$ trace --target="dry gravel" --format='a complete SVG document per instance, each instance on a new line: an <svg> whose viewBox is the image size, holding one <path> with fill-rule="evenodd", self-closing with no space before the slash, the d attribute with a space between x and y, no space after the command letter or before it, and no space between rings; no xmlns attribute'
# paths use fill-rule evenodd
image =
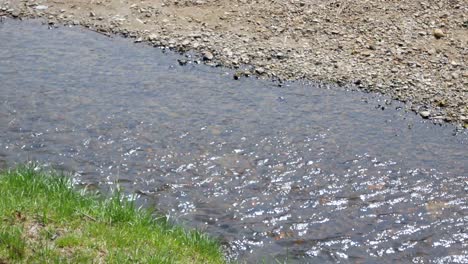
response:
<svg viewBox="0 0 468 264"><path fill-rule="evenodd" d="M135 42L145 42L182 51L195 50L200 55L198 59L208 64L240 68L233 77L237 79L252 74L267 78L283 80L306 79L345 84L353 83L364 90L380 92L409 103L410 108L437 122L449 121L468 127L468 0L384 0L250 0L175 0L171 1L153 0L142 1L132 0L8 0L0 0L0 14L19 18L40 17L47 19L50 25L61 24L82 25L105 34L115 33L135 38ZM182 65L187 61L179 61Z"/></svg>

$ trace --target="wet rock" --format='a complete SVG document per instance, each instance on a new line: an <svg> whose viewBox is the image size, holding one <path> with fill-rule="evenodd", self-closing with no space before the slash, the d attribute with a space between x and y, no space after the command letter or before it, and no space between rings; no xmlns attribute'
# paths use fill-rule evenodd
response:
<svg viewBox="0 0 468 264"><path fill-rule="evenodd" d="M265 73L265 69L260 67L258 68L256 68L255 71L257 74L261 75Z"/></svg>
<svg viewBox="0 0 468 264"><path fill-rule="evenodd" d="M178 61L179 65L183 66L187 64L189 62L187 60L183 59L178 59Z"/></svg>
<svg viewBox="0 0 468 264"><path fill-rule="evenodd" d="M441 216L442 215L444 210L448 208L449 206L448 204L442 201L430 201L425 206L427 211L433 218L437 218Z"/></svg>
<svg viewBox="0 0 468 264"><path fill-rule="evenodd" d="M210 52L208 51L204 51L202 54L204 62L205 61L210 61L214 59L214 55Z"/></svg>
<svg viewBox="0 0 468 264"><path fill-rule="evenodd" d="M426 119L430 117L431 113L430 111L421 111L420 113L421 117L425 118Z"/></svg>
<svg viewBox="0 0 468 264"><path fill-rule="evenodd" d="M239 71L235 72L233 75L233 79L236 80L240 79L243 75L243 73Z"/></svg>
<svg viewBox="0 0 468 264"><path fill-rule="evenodd" d="M242 174L247 170L251 170L254 166L252 160L249 159L249 157L243 155L237 154L225 154L225 155L216 160L215 161L216 164L222 167L227 170L230 170L238 174Z"/></svg>

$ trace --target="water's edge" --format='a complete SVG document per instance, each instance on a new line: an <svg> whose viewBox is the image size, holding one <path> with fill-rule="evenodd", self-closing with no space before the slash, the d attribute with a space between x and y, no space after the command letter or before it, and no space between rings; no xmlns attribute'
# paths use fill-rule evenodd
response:
<svg viewBox="0 0 468 264"><path fill-rule="evenodd" d="M450 124L436 126L405 109L405 105L380 95L349 91L326 84L291 82L279 87L269 80L245 79L233 81L231 70L191 64L180 66L177 62L182 56L119 38L108 38L81 28L58 28L51 31L36 21L7 21L0 23L0 37L11 40L0 44L0 165L6 166L31 160L47 164L57 164L56 168L75 172L76 179L83 184L105 189L117 183L131 194L138 194L146 206L159 208L188 225L221 237L229 244L230 256L252 262L266 256L282 259L287 256L298 262L375 261L377 257L383 262L424 260L445 261L443 257L467 259L467 236L462 227L467 221L467 134Z"/></svg>

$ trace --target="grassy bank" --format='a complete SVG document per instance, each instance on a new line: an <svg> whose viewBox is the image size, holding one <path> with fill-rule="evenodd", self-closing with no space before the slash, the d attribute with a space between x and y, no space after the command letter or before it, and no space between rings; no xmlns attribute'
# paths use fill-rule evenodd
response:
<svg viewBox="0 0 468 264"><path fill-rule="evenodd" d="M19 262L34 263L81 262L126 263L223 263L223 257L217 242L196 231L187 231L169 224L164 219L155 219L148 211L137 210L131 202L121 200L117 194L111 199L104 199L88 194L84 195L73 189L69 180L65 177L37 172L30 168L20 168L10 171L0 172L0 263L15 263Z"/></svg>

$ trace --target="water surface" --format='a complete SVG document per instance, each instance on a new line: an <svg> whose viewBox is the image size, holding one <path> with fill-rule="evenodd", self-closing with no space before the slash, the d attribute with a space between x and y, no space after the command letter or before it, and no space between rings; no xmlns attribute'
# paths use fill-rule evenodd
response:
<svg viewBox="0 0 468 264"><path fill-rule="evenodd" d="M78 182L105 190L117 183L129 194L137 194L139 203L158 209L184 224L204 230L224 241L229 257L252 262L264 259L302 263L384 263L403 262L468 263L468 257L468 174L468 137L466 133L455 135L452 125L435 126L411 113L406 113L402 105L381 96L352 92L320 84L293 83L279 88L269 81L251 79L233 80L229 70L198 65L179 66L176 60L180 56L118 38L108 38L80 28L60 28L51 30L37 22L23 22L8 20L0 24L0 165L4 167L20 162L35 161L74 173Z"/></svg>

